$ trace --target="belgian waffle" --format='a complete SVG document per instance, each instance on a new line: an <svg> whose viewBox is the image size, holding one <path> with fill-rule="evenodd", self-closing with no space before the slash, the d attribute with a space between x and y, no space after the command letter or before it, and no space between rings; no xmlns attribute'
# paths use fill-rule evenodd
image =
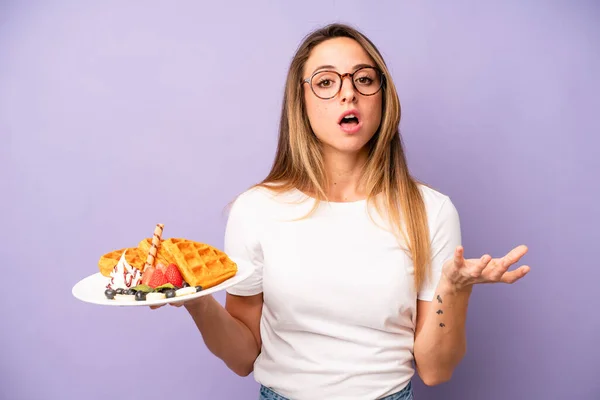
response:
<svg viewBox="0 0 600 400"><path fill-rule="evenodd" d="M156 258L155 256L156 261L154 265L161 263L166 266L172 263L177 263L174 257L161 245L165 240L161 240L156 253ZM152 238L147 238L139 242L138 247L139 251L144 254L148 254L152 246Z"/></svg>
<svg viewBox="0 0 600 400"><path fill-rule="evenodd" d="M162 241L159 248L159 258L161 249L170 255L179 269L185 281L191 286L201 286L205 289L219 284L237 274L237 265L223 252L207 244L176 238L170 238Z"/></svg>
<svg viewBox="0 0 600 400"><path fill-rule="evenodd" d="M143 271L144 267L145 257L146 252L143 251L138 248L124 248L107 253L101 256L98 265L100 271L102 275L108 277L120 259L124 251L126 251L125 258L128 263L133 267Z"/></svg>

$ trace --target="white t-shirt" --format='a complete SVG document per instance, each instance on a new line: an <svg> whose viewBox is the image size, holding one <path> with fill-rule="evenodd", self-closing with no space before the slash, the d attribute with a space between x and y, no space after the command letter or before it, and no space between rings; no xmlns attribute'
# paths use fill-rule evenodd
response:
<svg viewBox="0 0 600 400"><path fill-rule="evenodd" d="M432 277L416 293L413 287L414 269L409 257L399 245L395 235L379 227L385 220L372 211L376 223L368 216L366 200L345 203L323 202L310 218L292 221L306 215L314 203L313 199L296 190L280 195L263 188L253 188L240 195L233 204L227 224L224 249L229 255L251 261L257 269L251 277L227 291L232 294L246 296L263 292L264 302L260 327L263 347L254 365L254 379L285 397L295 400L377 399L399 391L407 385L414 373L413 349L417 299L432 300L444 261L452 257L455 247L462 243L458 213L448 197L426 186L420 186L426 204L432 245L433 265Z"/></svg>

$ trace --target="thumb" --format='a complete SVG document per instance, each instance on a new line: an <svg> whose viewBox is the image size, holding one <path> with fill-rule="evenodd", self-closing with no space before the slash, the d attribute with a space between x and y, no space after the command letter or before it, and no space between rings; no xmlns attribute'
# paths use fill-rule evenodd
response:
<svg viewBox="0 0 600 400"><path fill-rule="evenodd" d="M464 263L464 248L461 246L457 246L454 252L454 258L453 260L455 265L458 266L462 266Z"/></svg>

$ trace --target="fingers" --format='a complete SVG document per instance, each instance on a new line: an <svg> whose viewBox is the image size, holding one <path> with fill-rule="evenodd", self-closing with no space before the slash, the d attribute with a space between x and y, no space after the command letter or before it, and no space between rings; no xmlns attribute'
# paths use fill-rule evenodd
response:
<svg viewBox="0 0 600 400"><path fill-rule="evenodd" d="M458 246L455 250L453 259L454 267L459 270L461 275L473 283L495 283L500 282L512 284L525 276L530 270L530 266L524 265L512 271L506 272L510 266L516 263L529 251L526 245L520 245L513 249L503 257L498 259L493 259L490 255L486 254L479 259L474 259L464 260L464 247Z"/></svg>
<svg viewBox="0 0 600 400"><path fill-rule="evenodd" d="M524 265L512 271L506 272L502 275L501 280L501 282L505 283L510 284L514 283L522 278L530 271L530 267L526 265Z"/></svg>
<svg viewBox="0 0 600 400"><path fill-rule="evenodd" d="M522 245L516 247L513 249L503 257L499 259L495 259L490 263L486 274L490 282L504 282L508 280L513 282L525 275L522 271L515 273L516 270L506 275L509 267L517 262L527 253L528 249L526 246Z"/></svg>
<svg viewBox="0 0 600 400"><path fill-rule="evenodd" d="M502 268L506 271L510 266L516 263L527 253L528 249L526 245L521 245L514 248L501 259L500 260L500 264Z"/></svg>
<svg viewBox="0 0 600 400"><path fill-rule="evenodd" d="M180 306L184 305L185 301L181 301L179 302L175 302L167 303L171 306L178 307L182 307ZM152 305L148 307L153 310L160 308L164 306L164 304L160 304L162 305Z"/></svg>
<svg viewBox="0 0 600 400"><path fill-rule="evenodd" d="M474 278L479 278L482 276L483 272L487 266L488 266L492 259L491 255L485 254L480 258L474 266L471 275Z"/></svg>
<svg viewBox="0 0 600 400"><path fill-rule="evenodd" d="M464 255L464 248L461 246L457 246L454 253L454 264L458 267L460 267L464 265L464 260L465 262Z"/></svg>
<svg viewBox="0 0 600 400"><path fill-rule="evenodd" d="M479 263L482 268L484 268L491 262L492 258L489 254L485 254L480 258Z"/></svg>

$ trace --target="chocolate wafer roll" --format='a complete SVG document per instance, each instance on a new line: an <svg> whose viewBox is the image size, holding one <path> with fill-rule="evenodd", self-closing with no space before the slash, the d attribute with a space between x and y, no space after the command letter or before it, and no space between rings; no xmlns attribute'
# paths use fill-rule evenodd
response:
<svg viewBox="0 0 600 400"><path fill-rule="evenodd" d="M154 265L154 263L159 246L161 242L161 239L164 226L163 224L157 224L156 228L155 228L152 240L152 244L148 253L146 262L144 268L145 269Z"/></svg>

